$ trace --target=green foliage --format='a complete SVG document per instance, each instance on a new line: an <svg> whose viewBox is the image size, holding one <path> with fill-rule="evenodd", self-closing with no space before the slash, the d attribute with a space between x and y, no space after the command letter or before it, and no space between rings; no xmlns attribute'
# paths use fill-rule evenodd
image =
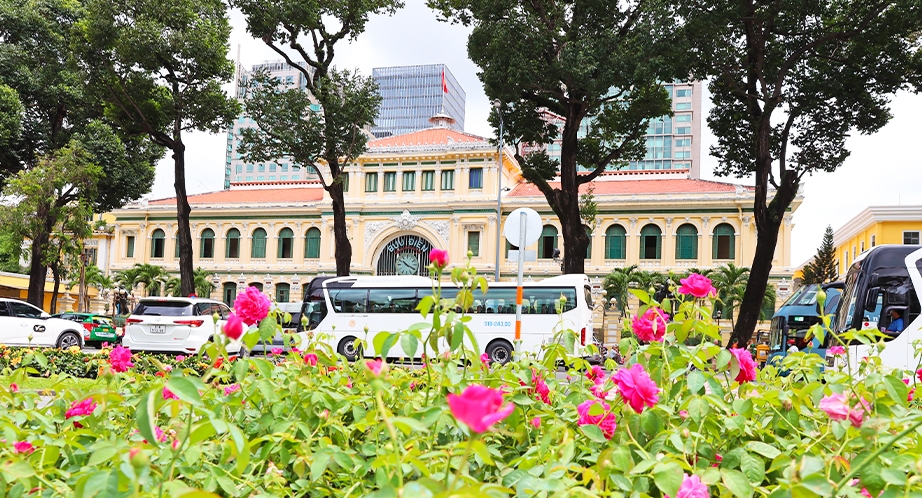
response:
<svg viewBox="0 0 922 498"><path fill-rule="evenodd" d="M69 376L81 379L94 379L101 376L102 372L109 364L107 359L111 346L98 352L84 352L77 348L60 349L56 348L12 348L0 344L0 371L7 375L13 370L21 369L24 373L27 366L29 376L48 378L59 376ZM132 360L134 364L133 371L143 375L154 376L164 376L165 369L177 368L181 369L188 368L203 374L209 365L193 355L178 361L176 355L134 353Z"/></svg>
<svg viewBox="0 0 922 498"><path fill-rule="evenodd" d="M732 263L728 263L717 267L711 276L714 287L717 289L719 299L715 304L715 311L720 310L722 315L722 319L729 319L733 324L734 318L734 314L738 305L742 301L748 282L750 269L747 267L739 267Z"/></svg>
<svg viewBox="0 0 922 498"><path fill-rule="evenodd" d="M501 113L505 141L514 145L548 145L560 138L560 163L541 151L524 157L515 153L525 178L539 187L563 225L578 226L580 217L579 186L591 181L607 168L620 168L629 160L643 158L648 120L671 114L670 98L660 83L685 77L671 51L681 52L680 42L666 42L675 25L670 6L662 2L529 1L431 0L427 3L445 19L471 27L467 53L480 70L479 76L488 97L503 104L491 114L491 123L498 126ZM581 230L563 230L565 273L582 273L589 239ZM566 120L560 129L543 118L549 110ZM560 186L547 182L559 174ZM579 173L579 166L589 171Z"/></svg>
<svg viewBox="0 0 922 498"><path fill-rule="evenodd" d="M624 268L617 268L604 278L603 283L603 289L605 290L607 299L616 299L616 305L623 315L627 310L629 296L629 289L631 284L635 282L633 273L638 269L637 265L631 265Z"/></svg>
<svg viewBox="0 0 922 498"><path fill-rule="evenodd" d="M917 90L922 60L918 55L917 37L922 18L922 5L913 0L813 2L782 0L771 2L730 2L718 0L679 3L678 11L686 24L676 32L676 41L697 47L687 54L694 78L708 81L713 106L707 121L718 140L710 152L719 159L718 176L755 177L754 218L758 235L752 266L753 271L734 332L734 338L743 344L751 337L760 308L781 223L797 194L803 175L835 171L849 155L844 142L854 131L865 134L877 131L890 120L889 96L902 89Z"/></svg>
<svg viewBox="0 0 922 498"><path fill-rule="evenodd" d="M19 100L17 92L12 88L0 83L0 147L8 147L14 140L18 139L21 133L22 125L21 121L24 113L24 108Z"/></svg>
<svg viewBox="0 0 922 498"><path fill-rule="evenodd" d="M803 268L804 284L822 284L835 281L838 277L838 265L835 255L835 249L833 241L833 231L831 226L827 226L822 243L812 261Z"/></svg>

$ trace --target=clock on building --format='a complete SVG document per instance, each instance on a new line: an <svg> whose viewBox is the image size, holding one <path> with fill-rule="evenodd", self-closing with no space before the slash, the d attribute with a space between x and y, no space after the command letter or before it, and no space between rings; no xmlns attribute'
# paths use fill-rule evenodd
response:
<svg viewBox="0 0 922 498"><path fill-rule="evenodd" d="M409 251L404 251L397 256L395 264L395 270L398 275L414 275L418 273L420 263L419 258L417 253Z"/></svg>

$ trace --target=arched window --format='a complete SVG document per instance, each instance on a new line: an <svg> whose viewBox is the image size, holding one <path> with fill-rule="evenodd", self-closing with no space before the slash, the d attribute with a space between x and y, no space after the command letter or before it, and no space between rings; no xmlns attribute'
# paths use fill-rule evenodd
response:
<svg viewBox="0 0 922 498"><path fill-rule="evenodd" d="M321 232L318 228L314 227L307 230L305 238L305 259L318 259L320 256Z"/></svg>
<svg viewBox="0 0 922 498"><path fill-rule="evenodd" d="M253 233L252 237L251 254L251 258L260 259L264 259L266 256L266 247L267 235L265 230L261 228L257 228Z"/></svg>
<svg viewBox="0 0 922 498"><path fill-rule="evenodd" d="M151 239L151 258L164 258L165 246L165 235L164 231L160 229L156 229L152 234Z"/></svg>
<svg viewBox="0 0 922 498"><path fill-rule="evenodd" d="M279 283L275 285L275 294L277 303L285 303L289 302L290 296L290 284L286 283Z"/></svg>
<svg viewBox="0 0 922 498"><path fill-rule="evenodd" d="M554 250L557 248L557 239L558 233L557 228L551 225L544 225L541 236L539 240L538 253L537 257L543 259L552 259Z"/></svg>
<svg viewBox="0 0 922 498"><path fill-rule="evenodd" d="M229 259L236 259L240 257L240 234L239 230L235 228L231 228L226 235L226 246L225 257Z"/></svg>
<svg viewBox="0 0 922 498"><path fill-rule="evenodd" d="M277 256L280 259L291 259L293 256L293 231L288 228L284 228L279 232Z"/></svg>
<svg viewBox="0 0 922 498"><path fill-rule="evenodd" d="M179 259L180 257L180 245L179 241L178 232L177 232L174 237L174 258Z"/></svg>
<svg viewBox="0 0 922 498"><path fill-rule="evenodd" d="M201 233L200 242L200 257L202 258L209 259L214 258L214 244L215 236L214 231L208 228Z"/></svg>
<svg viewBox="0 0 922 498"><path fill-rule="evenodd" d="M661 259L661 230L656 224L648 224L641 229L640 236L640 259Z"/></svg>
<svg viewBox="0 0 922 498"><path fill-rule="evenodd" d="M613 259L617 260L626 259L626 231L622 226L615 224L609 227L606 231L605 244L605 259Z"/></svg>
<svg viewBox="0 0 922 498"><path fill-rule="evenodd" d="M233 307L237 294L237 284L232 282L228 282L223 284L222 289L222 294L223 302L229 306Z"/></svg>
<svg viewBox="0 0 922 498"><path fill-rule="evenodd" d="M585 259L587 260L591 259L592 247L592 230L586 225L582 225L589 239L589 243L586 249Z"/></svg>
<svg viewBox="0 0 922 498"><path fill-rule="evenodd" d="M698 256L698 232L695 226L686 223L678 227L676 234L676 259L687 260L695 260Z"/></svg>
<svg viewBox="0 0 922 498"><path fill-rule="evenodd" d="M735 231L733 227L726 223L721 223L715 227L713 234L712 251L712 258L718 260L730 260L735 259Z"/></svg>

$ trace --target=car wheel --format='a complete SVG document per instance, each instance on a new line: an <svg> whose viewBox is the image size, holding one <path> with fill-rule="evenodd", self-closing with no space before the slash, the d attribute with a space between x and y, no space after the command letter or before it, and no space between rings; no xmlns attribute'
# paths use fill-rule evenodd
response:
<svg viewBox="0 0 922 498"><path fill-rule="evenodd" d="M513 351L514 351L512 344L502 338L489 343L485 351L492 363L505 364L512 360Z"/></svg>
<svg viewBox="0 0 922 498"><path fill-rule="evenodd" d="M361 351L361 348L356 348L355 343L356 337L352 336L347 336L340 341L337 348L337 352L349 361L356 361L360 355Z"/></svg>
<svg viewBox="0 0 922 498"><path fill-rule="evenodd" d="M68 331L70 332L64 332L59 338L57 344L58 348L68 348L74 346L80 346L80 338L78 334Z"/></svg>

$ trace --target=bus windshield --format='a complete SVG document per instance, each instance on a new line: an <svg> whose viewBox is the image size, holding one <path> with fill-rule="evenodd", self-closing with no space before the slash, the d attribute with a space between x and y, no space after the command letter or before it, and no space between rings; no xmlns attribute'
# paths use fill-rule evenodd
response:
<svg viewBox="0 0 922 498"><path fill-rule="evenodd" d="M845 285L842 294L844 300L839 307L836 319L836 325L835 327L838 332L843 332L852 328L853 318L855 314L858 301L859 282L858 279L860 272L858 266L851 266L845 279Z"/></svg>

